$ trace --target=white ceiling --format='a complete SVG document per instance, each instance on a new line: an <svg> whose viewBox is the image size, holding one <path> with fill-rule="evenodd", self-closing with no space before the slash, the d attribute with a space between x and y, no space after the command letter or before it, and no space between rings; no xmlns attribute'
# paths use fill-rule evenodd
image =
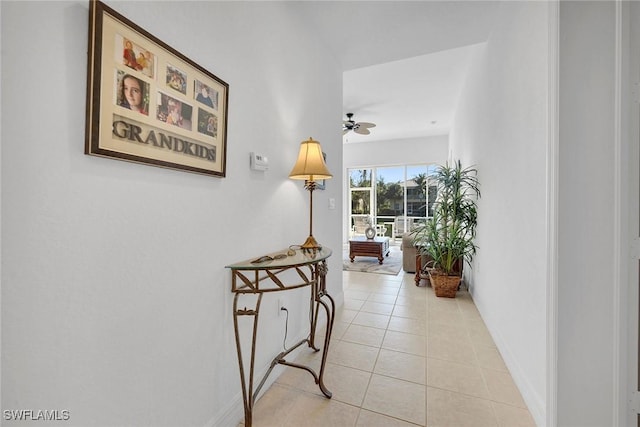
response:
<svg viewBox="0 0 640 427"><path fill-rule="evenodd" d="M344 71L343 113L354 113L354 120L377 123L370 135L364 136L349 132L344 138L345 143L408 138L447 134L454 109L471 60L487 40L499 13L499 1L468 1L304 1L295 3L295 7L310 26L310 30L315 30L335 54Z"/></svg>

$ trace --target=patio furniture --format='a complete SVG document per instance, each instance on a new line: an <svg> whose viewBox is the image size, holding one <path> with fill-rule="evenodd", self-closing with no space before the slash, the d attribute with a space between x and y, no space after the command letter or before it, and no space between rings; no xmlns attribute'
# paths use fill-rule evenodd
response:
<svg viewBox="0 0 640 427"><path fill-rule="evenodd" d="M352 235L365 235L366 229L370 226L372 222L370 216L353 216Z"/></svg>
<svg viewBox="0 0 640 427"><path fill-rule="evenodd" d="M366 230L369 226L373 226L376 230L376 237L384 237L387 231L387 227L383 224L373 224L373 222L369 216L353 216L353 224L351 230L351 236L365 235Z"/></svg>
<svg viewBox="0 0 640 427"><path fill-rule="evenodd" d="M394 221L394 233L395 233L394 237L402 237L403 234L410 231L414 228L414 223L413 225L414 217L397 216Z"/></svg>
<svg viewBox="0 0 640 427"><path fill-rule="evenodd" d="M391 229L391 235L390 233L391 238L395 244L396 235L395 234L395 223L393 222L384 222L383 224L387 230L390 229Z"/></svg>

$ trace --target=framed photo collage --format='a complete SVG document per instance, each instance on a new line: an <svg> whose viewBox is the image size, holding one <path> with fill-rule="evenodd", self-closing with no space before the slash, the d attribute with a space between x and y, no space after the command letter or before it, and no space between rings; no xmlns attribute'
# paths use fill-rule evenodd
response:
<svg viewBox="0 0 640 427"><path fill-rule="evenodd" d="M89 29L90 27L88 81L87 122L85 153L221 177L226 176L226 140L228 93L228 84L97 0L91 0Z"/></svg>

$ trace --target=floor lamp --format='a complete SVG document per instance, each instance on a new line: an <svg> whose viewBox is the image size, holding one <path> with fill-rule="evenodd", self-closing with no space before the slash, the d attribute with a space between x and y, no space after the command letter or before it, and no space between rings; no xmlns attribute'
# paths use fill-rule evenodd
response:
<svg viewBox="0 0 640 427"><path fill-rule="evenodd" d="M306 240L300 247L305 251L316 251L321 249L321 245L317 242L312 233L313 213L313 193L317 185L316 180L329 179L333 176L327 168L324 159L322 148L319 142L311 139L301 142L298 158L289 176L292 179L305 180L305 187L309 192L310 196L309 219L309 235Z"/></svg>

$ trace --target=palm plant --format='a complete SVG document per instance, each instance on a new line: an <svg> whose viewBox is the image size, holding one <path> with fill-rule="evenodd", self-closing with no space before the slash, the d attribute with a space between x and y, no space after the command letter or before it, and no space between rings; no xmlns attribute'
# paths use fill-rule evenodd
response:
<svg viewBox="0 0 640 427"><path fill-rule="evenodd" d="M425 224L414 231L414 242L420 249L421 254L430 256L432 267L441 271L445 274L452 275L458 273L460 260L465 260L470 263L476 251L476 246L474 242L477 222L477 210L476 199L480 197L479 182L477 178L477 170L472 167L463 168L459 160L452 166L446 164L438 168L433 176L438 188L438 193L432 217Z"/></svg>

